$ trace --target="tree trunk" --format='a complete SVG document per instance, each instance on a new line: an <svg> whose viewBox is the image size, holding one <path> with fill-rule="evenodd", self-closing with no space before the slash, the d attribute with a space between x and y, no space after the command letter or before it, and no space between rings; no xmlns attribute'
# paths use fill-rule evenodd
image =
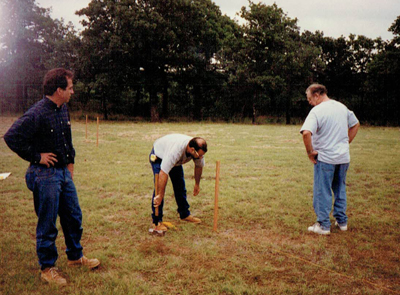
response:
<svg viewBox="0 0 400 295"><path fill-rule="evenodd" d="M292 105L291 107L292 101L291 96L292 98L292 92L289 85L289 91L287 91L286 96L286 125L290 125L291 123L291 111Z"/></svg>
<svg viewBox="0 0 400 295"><path fill-rule="evenodd" d="M142 99L143 95L142 94L142 86L143 85L139 84L135 87L136 92L135 99L134 101L132 115L134 116L138 116L139 114L139 103Z"/></svg>
<svg viewBox="0 0 400 295"><path fill-rule="evenodd" d="M19 80L17 80L16 83L16 91L15 108L16 112L21 113L23 112L23 89L22 82Z"/></svg>
<svg viewBox="0 0 400 295"><path fill-rule="evenodd" d="M256 123L256 107L255 103L253 103L253 107L252 120L252 124L255 125Z"/></svg>
<svg viewBox="0 0 400 295"><path fill-rule="evenodd" d="M162 110L162 118L166 118L165 119L169 117L169 103L168 86L168 82L166 81L164 85L163 93Z"/></svg>
<svg viewBox="0 0 400 295"><path fill-rule="evenodd" d="M153 84L153 87L150 87L149 94L150 92L150 108L151 122L159 122L160 120L158 109L157 107L158 103L157 91Z"/></svg>
<svg viewBox="0 0 400 295"><path fill-rule="evenodd" d="M290 125L291 123L291 100L289 96L287 99L286 97L286 125Z"/></svg>
<svg viewBox="0 0 400 295"><path fill-rule="evenodd" d="M194 104L193 102L194 107L193 112L193 119L197 121L200 121L202 118L202 89L201 85L194 85L194 89L193 87L194 93Z"/></svg>
<svg viewBox="0 0 400 295"><path fill-rule="evenodd" d="M107 102L106 97L104 94L102 97L102 105L104 120L108 120L108 113Z"/></svg>
<svg viewBox="0 0 400 295"><path fill-rule="evenodd" d="M30 106L29 105L28 88L24 80L23 87L23 112L27 111L28 110Z"/></svg>

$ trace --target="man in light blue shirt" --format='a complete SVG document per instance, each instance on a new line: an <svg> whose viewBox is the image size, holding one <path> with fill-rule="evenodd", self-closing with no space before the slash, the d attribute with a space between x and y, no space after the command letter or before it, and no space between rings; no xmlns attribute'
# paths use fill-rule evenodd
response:
<svg viewBox="0 0 400 295"><path fill-rule="evenodd" d="M317 222L312 226L308 227L308 231L320 234L326 235L330 234L330 221L329 216L332 205L332 191L335 199L334 204L333 215L336 220L336 225L343 231L347 231L347 223L348 219L346 213L347 204L346 187L345 181L350 161L349 145L356 135L360 124L353 112L349 110L345 105L328 97L326 87L320 84L311 84L306 91L307 99L314 107L308 115L300 131L302 134L304 143L309 159L314 165L314 177L313 204L314 210L317 216Z"/></svg>

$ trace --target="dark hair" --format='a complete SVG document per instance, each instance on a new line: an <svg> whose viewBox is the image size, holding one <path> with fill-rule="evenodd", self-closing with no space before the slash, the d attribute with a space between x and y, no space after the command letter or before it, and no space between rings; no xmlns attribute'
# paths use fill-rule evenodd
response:
<svg viewBox="0 0 400 295"><path fill-rule="evenodd" d="M72 72L63 68L56 68L47 72L44 78L43 83L43 89L44 95L50 95L50 96L54 94L58 88L64 89L65 90L68 85L68 81L67 78L72 79L73 79L74 75Z"/></svg>
<svg viewBox="0 0 400 295"><path fill-rule="evenodd" d="M310 91L310 94L314 95L312 94L318 93L319 95L326 94L328 93L327 89L324 85L316 83L315 83L313 84L312 84L307 88L306 93L309 91Z"/></svg>
<svg viewBox="0 0 400 295"><path fill-rule="evenodd" d="M206 154L207 150L207 144L205 140L203 138L199 137L195 137L189 141L189 147L193 147L196 151L203 150Z"/></svg>

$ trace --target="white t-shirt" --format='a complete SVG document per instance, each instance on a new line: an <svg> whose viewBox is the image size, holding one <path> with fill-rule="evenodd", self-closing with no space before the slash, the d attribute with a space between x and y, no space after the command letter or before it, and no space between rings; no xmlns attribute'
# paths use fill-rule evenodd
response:
<svg viewBox="0 0 400 295"><path fill-rule="evenodd" d="M312 133L312 143L313 147L318 153L318 161L324 162L330 164L344 164L350 162L349 144L348 129L354 126L359 122L353 112L349 110L345 105L337 101L331 99L321 103L313 108L308 115L300 131L301 134L305 129Z"/></svg>
<svg viewBox="0 0 400 295"><path fill-rule="evenodd" d="M175 166L183 165L193 159L195 166L202 167L206 164L205 163L204 157L201 159L195 159L190 156L188 158L186 155L186 148L189 142L193 137L181 134L170 134L160 138L155 141L154 146L154 153L158 158L162 159L161 166L161 170L167 174L169 174L170 170Z"/></svg>

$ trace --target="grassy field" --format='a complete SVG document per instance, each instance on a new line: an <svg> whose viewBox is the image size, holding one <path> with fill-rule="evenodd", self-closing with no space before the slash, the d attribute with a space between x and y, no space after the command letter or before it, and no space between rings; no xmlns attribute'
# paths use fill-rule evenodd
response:
<svg viewBox="0 0 400 295"><path fill-rule="evenodd" d="M35 231L36 221L31 194L26 187L24 177L28 164L10 151L0 139L0 172L12 172L11 177L0 181L0 294L272 294L400 294L400 133L398 128L362 127L351 146L352 161L348 175L348 203L349 231L343 233L333 227L331 236L320 236L308 233L306 228L316 221L312 206L313 168L306 155L299 130L301 126L170 123L156 124L124 122L125 123L100 123L99 144L96 148L96 124L92 121L88 127L88 139L85 138L85 122L74 121L72 125L74 144L77 153L74 177L82 207L84 233L82 242L86 256L99 258L103 264L96 271L67 268L63 234L60 226L57 244L60 253L57 265L68 278L68 287L60 288L43 284L40 280L35 247ZM179 220L170 182L167 189L164 220L172 222L177 228L167 232L165 237L149 236L148 230L151 223L150 212L150 201L152 190L152 173L147 159L154 140L167 133L181 133L205 137L209 146L199 196L193 197L193 163L185 164L184 169L192 214L204 220L201 225L186 224ZM215 187L215 162L221 161L218 232L213 232L214 191ZM0 138L13 123L13 118L0 118Z"/></svg>

